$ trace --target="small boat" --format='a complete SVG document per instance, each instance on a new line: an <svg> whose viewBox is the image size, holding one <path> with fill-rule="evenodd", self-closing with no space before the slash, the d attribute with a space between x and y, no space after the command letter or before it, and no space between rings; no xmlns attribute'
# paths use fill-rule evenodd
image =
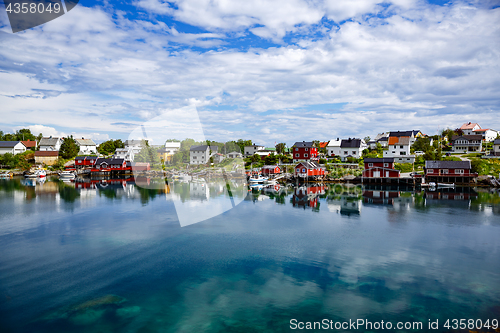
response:
<svg viewBox="0 0 500 333"><path fill-rule="evenodd" d="M430 187L435 187L436 185L436 183L434 182L429 182L428 185Z"/></svg>
<svg viewBox="0 0 500 333"><path fill-rule="evenodd" d="M0 174L0 179L8 179L12 178L12 173L10 172L5 172Z"/></svg>
<svg viewBox="0 0 500 333"><path fill-rule="evenodd" d="M75 179L76 176L74 172L70 171L63 171L59 173L59 175L60 179L64 180L68 180Z"/></svg>
<svg viewBox="0 0 500 333"><path fill-rule="evenodd" d="M455 184L454 183L448 184L450 183L437 183L437 186L443 188L454 188L455 186Z"/></svg>
<svg viewBox="0 0 500 333"><path fill-rule="evenodd" d="M46 177L46 171L42 169L38 169L33 172L30 172L24 173L25 178L42 178Z"/></svg>
<svg viewBox="0 0 500 333"><path fill-rule="evenodd" d="M263 183L263 182L268 180L268 177L263 177L260 175L256 176L258 177L253 176L255 177L250 177L249 180L250 183Z"/></svg>

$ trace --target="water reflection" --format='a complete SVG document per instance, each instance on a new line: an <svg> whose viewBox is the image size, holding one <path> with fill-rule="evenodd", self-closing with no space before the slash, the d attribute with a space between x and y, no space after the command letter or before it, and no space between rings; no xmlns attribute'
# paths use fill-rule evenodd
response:
<svg viewBox="0 0 500 333"><path fill-rule="evenodd" d="M100 179L80 178L64 181L54 178L31 179L17 178L0 180L0 192L9 193L18 192L24 194L23 200L30 201L38 197L71 203L99 196L113 200L138 200L145 205L150 201L158 197L164 197L168 200L178 201L178 208L201 209L200 203L207 204L207 209L215 212L196 212L197 215L208 214L214 216L234 207L234 201L249 200L256 202L270 199L283 206L288 202L295 208L310 209L314 212L320 211L322 202L329 211L348 216L362 214L362 206L387 206L397 210L414 209L426 210L432 207L444 206L481 211L496 215L500 214L500 196L498 190L486 188L459 187L434 190L416 190L405 188L386 186L367 186L343 184L310 184L284 185L280 184L248 186L243 180L232 179L230 188L225 182L207 182L203 180L166 182L162 178L140 177L128 177L113 179ZM214 209L218 204L220 209Z"/></svg>

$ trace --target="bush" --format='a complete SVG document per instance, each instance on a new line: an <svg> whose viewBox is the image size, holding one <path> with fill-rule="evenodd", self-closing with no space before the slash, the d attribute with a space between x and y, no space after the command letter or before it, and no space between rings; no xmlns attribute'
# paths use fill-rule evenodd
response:
<svg viewBox="0 0 500 333"><path fill-rule="evenodd" d="M402 172L411 172L413 169L413 165L409 163L395 163L394 167L396 170L400 170Z"/></svg>
<svg viewBox="0 0 500 333"><path fill-rule="evenodd" d="M323 158L321 158L320 160L319 158L319 163L322 164L326 164L327 162L327 160Z"/></svg>

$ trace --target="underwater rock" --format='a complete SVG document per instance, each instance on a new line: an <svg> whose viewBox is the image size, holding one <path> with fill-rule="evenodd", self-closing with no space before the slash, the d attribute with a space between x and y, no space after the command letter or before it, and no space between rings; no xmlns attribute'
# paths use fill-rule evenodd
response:
<svg viewBox="0 0 500 333"><path fill-rule="evenodd" d="M77 305L71 308L70 311L75 312L84 311L91 308L95 308L100 306L114 304L119 304L125 302L126 300L122 297L114 295L108 295L101 297L91 300L85 302Z"/></svg>
<svg viewBox="0 0 500 333"><path fill-rule="evenodd" d="M116 311L116 314L121 317L128 318L130 318L136 316L140 313L141 309L139 306L133 306L131 307L121 308Z"/></svg>

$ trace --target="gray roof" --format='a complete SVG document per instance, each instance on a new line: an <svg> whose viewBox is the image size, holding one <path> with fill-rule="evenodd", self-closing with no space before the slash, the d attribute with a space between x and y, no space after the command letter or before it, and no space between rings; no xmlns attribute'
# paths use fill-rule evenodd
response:
<svg viewBox="0 0 500 333"><path fill-rule="evenodd" d="M16 145L22 141L0 141L0 148L12 148Z"/></svg>
<svg viewBox="0 0 500 333"><path fill-rule="evenodd" d="M80 146L96 146L96 143L91 139L85 139L81 138L83 139L75 139L76 143Z"/></svg>
<svg viewBox="0 0 500 333"><path fill-rule="evenodd" d="M346 140L342 140L341 144L341 148L360 148L361 146L361 139L352 139L350 138Z"/></svg>
<svg viewBox="0 0 500 333"><path fill-rule="evenodd" d="M109 165L114 165L119 164L117 165L122 165L124 161L124 159L118 158L120 159L104 158L98 158L96 162L96 165L100 165L102 163L106 163Z"/></svg>
<svg viewBox="0 0 500 333"><path fill-rule="evenodd" d="M496 139L495 141L494 139L494 145L500 144L500 139Z"/></svg>
<svg viewBox="0 0 500 333"><path fill-rule="evenodd" d="M410 138L413 134L413 136L417 135L420 131L421 130L411 130L409 131L393 131L389 132L389 136L399 137L404 136L410 136Z"/></svg>
<svg viewBox="0 0 500 333"><path fill-rule="evenodd" d="M44 137L40 140L39 145L40 146L55 146L60 139L57 137Z"/></svg>
<svg viewBox="0 0 500 333"><path fill-rule="evenodd" d="M310 169L321 168L319 164L315 161L303 161L297 164L298 165L302 164L303 165L308 169Z"/></svg>
<svg viewBox="0 0 500 333"><path fill-rule="evenodd" d="M198 145L200 146L194 146L190 147L190 151L206 151L208 149L212 150L213 152L217 152L218 150L218 146Z"/></svg>
<svg viewBox="0 0 500 333"><path fill-rule="evenodd" d="M364 161L366 163L392 163L394 162L394 158L392 157L389 157L385 158L365 158Z"/></svg>
<svg viewBox="0 0 500 333"><path fill-rule="evenodd" d="M425 163L425 167L429 169L470 169L471 165L470 161L426 161Z"/></svg>
<svg viewBox="0 0 500 333"><path fill-rule="evenodd" d="M463 135L461 136L455 135L453 136L452 137L452 141L454 141L458 139L462 139L471 140L481 141L483 137L481 136L483 135Z"/></svg>
<svg viewBox="0 0 500 333"><path fill-rule="evenodd" d="M313 147L313 142L308 142L302 141L304 142L296 142L294 145L294 147L304 147L309 148Z"/></svg>

